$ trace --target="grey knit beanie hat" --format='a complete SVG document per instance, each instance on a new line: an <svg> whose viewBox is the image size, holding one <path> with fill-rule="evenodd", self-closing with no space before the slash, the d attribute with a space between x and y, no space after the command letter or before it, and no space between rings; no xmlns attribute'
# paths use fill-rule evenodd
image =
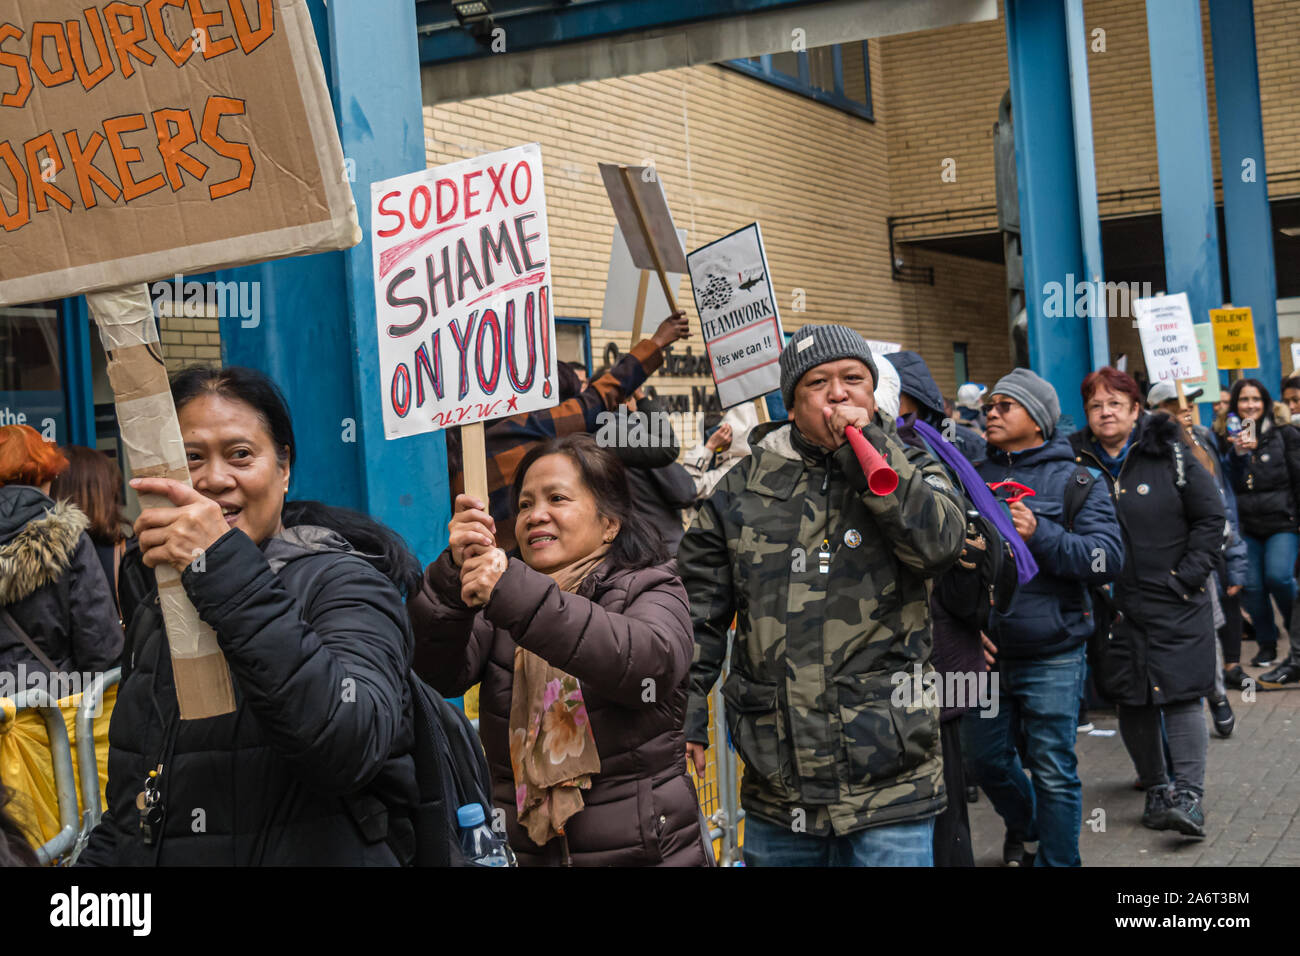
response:
<svg viewBox="0 0 1300 956"><path fill-rule="evenodd" d="M1024 406L1030 417L1041 430L1045 440L1050 439L1060 416L1059 399L1053 386L1031 370L1024 368L1016 368L998 381L990 393L1004 395L1015 400Z"/></svg>
<svg viewBox="0 0 1300 956"><path fill-rule="evenodd" d="M838 325L806 325L793 334L780 355L780 383L783 400L788 411L793 409L795 387L804 374L815 367L828 362L851 358L860 360L866 364L871 372L873 389L878 383L877 368L866 340L853 329Z"/></svg>

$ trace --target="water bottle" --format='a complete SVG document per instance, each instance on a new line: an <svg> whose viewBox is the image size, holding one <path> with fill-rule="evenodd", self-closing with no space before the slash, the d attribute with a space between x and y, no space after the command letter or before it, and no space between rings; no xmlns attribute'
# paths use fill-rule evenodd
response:
<svg viewBox="0 0 1300 956"><path fill-rule="evenodd" d="M1230 413L1226 419L1226 427L1229 436L1234 436L1241 432L1241 420L1236 413Z"/></svg>
<svg viewBox="0 0 1300 956"><path fill-rule="evenodd" d="M494 834L486 824L483 805L476 803L460 806L457 811L457 820L460 827L460 842L463 853L470 864L479 866L500 867L518 866L513 853L506 842Z"/></svg>

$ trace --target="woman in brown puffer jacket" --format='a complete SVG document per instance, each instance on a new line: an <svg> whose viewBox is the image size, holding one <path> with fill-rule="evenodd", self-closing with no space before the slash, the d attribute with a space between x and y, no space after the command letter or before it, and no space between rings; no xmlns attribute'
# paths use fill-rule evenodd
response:
<svg viewBox="0 0 1300 956"><path fill-rule="evenodd" d="M506 835L521 865L708 866L714 862L702 831L696 792L686 770L683 727L693 640L686 592L656 533L633 514L623 466L584 433L546 442L529 451L517 469L513 488L519 556L508 557L495 546L496 526L481 502L458 495L447 549L426 571L420 591L409 604L416 639L415 670L446 696L459 695L480 681L480 733L492 772L494 804L504 812Z"/></svg>

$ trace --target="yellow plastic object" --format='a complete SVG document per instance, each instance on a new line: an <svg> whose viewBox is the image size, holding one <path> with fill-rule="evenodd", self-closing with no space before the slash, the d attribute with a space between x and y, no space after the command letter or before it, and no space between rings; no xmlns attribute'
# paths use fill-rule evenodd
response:
<svg viewBox="0 0 1300 956"><path fill-rule="evenodd" d="M27 832L44 844L60 832L60 820L52 757L45 723L40 711L28 710L18 713L11 698L0 698L0 779L15 795L8 809ZM101 714L93 722L101 804L104 809L108 753L108 728L117 693L116 684L105 691ZM81 694L62 698L59 702L73 749L73 764L79 802L78 819L85 808L80 806L80 773L76 755L76 711L81 702Z"/></svg>
<svg viewBox="0 0 1300 956"><path fill-rule="evenodd" d="M479 702L480 684L476 684L463 694L463 708L467 717L472 720L479 718Z"/></svg>

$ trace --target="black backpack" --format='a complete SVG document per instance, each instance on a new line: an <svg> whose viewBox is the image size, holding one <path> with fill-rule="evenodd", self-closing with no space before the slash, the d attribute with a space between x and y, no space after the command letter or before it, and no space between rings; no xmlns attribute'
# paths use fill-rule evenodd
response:
<svg viewBox="0 0 1300 956"><path fill-rule="evenodd" d="M412 697L415 740L413 752L420 801L412 813L416 845L413 866L470 866L461 849L456 814L459 807L471 803L481 804L490 822L493 808L489 770L477 732L464 712L446 700L412 671L407 675Z"/></svg>

